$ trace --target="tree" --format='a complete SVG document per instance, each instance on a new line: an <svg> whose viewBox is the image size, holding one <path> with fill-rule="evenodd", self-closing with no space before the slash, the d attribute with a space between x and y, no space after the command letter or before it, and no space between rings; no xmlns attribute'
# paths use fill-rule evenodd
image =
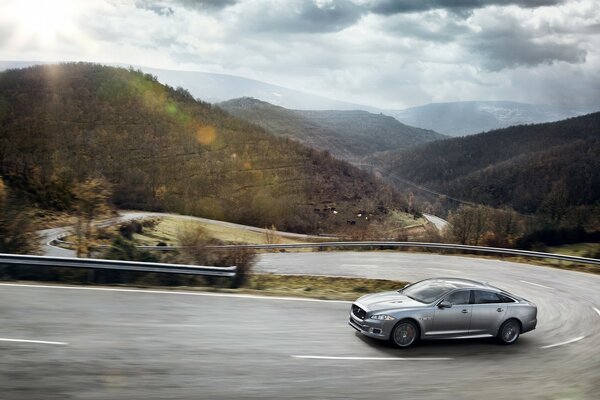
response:
<svg viewBox="0 0 600 400"><path fill-rule="evenodd" d="M108 200L111 195L111 184L105 179L101 177L97 178L89 178L75 185L73 191L75 198L74 202L77 219L76 227L77 245L76 251L78 257L89 257L94 234L93 223L94 219L99 215L104 214L110 210Z"/></svg>
<svg viewBox="0 0 600 400"><path fill-rule="evenodd" d="M450 212L448 219L449 224L448 228L448 232L451 237L460 244L467 244L472 237L474 229L472 216L471 213L471 207L463 205L461 205L456 211Z"/></svg>
<svg viewBox="0 0 600 400"><path fill-rule="evenodd" d="M31 221L30 213L24 209L6 186L0 177L0 253L35 254L39 252L40 246L40 240L39 236L35 231Z"/></svg>
<svg viewBox="0 0 600 400"><path fill-rule="evenodd" d="M542 204L541 209L542 214L546 215L549 220L556 225L560 225L563 218L568 211L569 207L569 203L568 192L565 181L561 180L553 184L551 190Z"/></svg>

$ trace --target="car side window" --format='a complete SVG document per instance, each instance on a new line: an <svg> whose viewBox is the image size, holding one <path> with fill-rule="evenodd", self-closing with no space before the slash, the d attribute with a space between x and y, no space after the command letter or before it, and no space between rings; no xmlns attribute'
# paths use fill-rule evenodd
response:
<svg viewBox="0 0 600 400"><path fill-rule="evenodd" d="M503 302L497 294L492 292L476 290L474 293L474 304L482 304L499 303L503 303Z"/></svg>
<svg viewBox="0 0 600 400"><path fill-rule="evenodd" d="M449 295L446 299L446 301L447 301L453 305L462 305L469 304L470 298L470 291L468 290L462 290L453 293Z"/></svg>
<svg viewBox="0 0 600 400"><path fill-rule="evenodd" d="M502 294L499 294L499 296L501 300L501 302L506 303L514 303L515 301L511 298Z"/></svg>

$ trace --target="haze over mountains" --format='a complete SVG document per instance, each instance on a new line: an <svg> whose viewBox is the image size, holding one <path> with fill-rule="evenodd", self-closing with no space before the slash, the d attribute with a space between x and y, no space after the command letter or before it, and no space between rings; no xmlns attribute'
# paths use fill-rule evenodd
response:
<svg viewBox="0 0 600 400"><path fill-rule="evenodd" d="M582 115L600 110L600 106L581 106L577 107L542 105L538 105L507 101L470 101L464 102L434 103L402 110L393 111L389 110L385 112L406 124L427 129L431 129L443 134L451 136L461 136L523 124L551 122Z"/></svg>
<svg viewBox="0 0 600 400"><path fill-rule="evenodd" d="M133 66L157 77L159 81L174 87L182 87L189 91L195 98L214 103L245 97L254 98L289 109L300 110L362 110L392 116L407 125L435 131L442 134L452 136L461 136L521 124L551 122L600 110L600 105L582 106L558 106L529 104L510 101L480 101L435 103L399 110L388 110L375 107L336 100L255 80L232 75L161 69L142 66ZM0 70L23 67L43 63L34 61L0 61ZM121 63L120 67L129 67Z"/></svg>
<svg viewBox="0 0 600 400"><path fill-rule="evenodd" d="M315 148L328 151L336 157L359 164L364 157L371 156L378 152L384 151L406 149L419 144L441 139L446 137L435 132L412 127L403 124L392 117L359 110L350 111L298 110L291 110L252 98L241 98L218 103L218 106L238 117L259 125L273 133L282 136L291 138Z"/></svg>
<svg viewBox="0 0 600 400"><path fill-rule="evenodd" d="M175 87L182 87L189 91L193 96L207 102L215 103L242 97L256 98L273 104L292 109L325 110L364 110L379 111L378 108L336 100L251 79L232 75L190 71L168 70L136 65L131 65L135 68L156 76L160 82ZM33 65L44 64L43 62L27 61L0 61L0 71L11 68L21 68ZM119 67L129 68L128 64L110 64Z"/></svg>

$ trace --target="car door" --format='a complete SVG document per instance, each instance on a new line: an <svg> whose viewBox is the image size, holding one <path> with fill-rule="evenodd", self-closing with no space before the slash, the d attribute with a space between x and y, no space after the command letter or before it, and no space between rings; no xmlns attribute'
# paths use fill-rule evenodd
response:
<svg viewBox="0 0 600 400"><path fill-rule="evenodd" d="M471 322L469 331L469 335L475 336L480 335L490 335L495 336L504 319L506 313L507 305L497 293L491 291L481 290L473 290L473 304Z"/></svg>
<svg viewBox="0 0 600 400"><path fill-rule="evenodd" d="M435 307L432 328L426 335L437 336L464 336L468 335L470 323L472 306L470 303L470 290L457 290L447 296L444 300L449 303L452 307Z"/></svg>

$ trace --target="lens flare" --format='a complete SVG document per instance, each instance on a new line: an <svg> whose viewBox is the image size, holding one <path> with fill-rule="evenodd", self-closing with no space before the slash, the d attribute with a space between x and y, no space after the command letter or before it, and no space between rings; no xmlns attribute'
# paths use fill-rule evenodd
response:
<svg viewBox="0 0 600 400"><path fill-rule="evenodd" d="M198 127L196 134L197 139L200 144L205 145L210 145L216 140L217 134L216 129L212 126L208 125L206 126L202 126Z"/></svg>

